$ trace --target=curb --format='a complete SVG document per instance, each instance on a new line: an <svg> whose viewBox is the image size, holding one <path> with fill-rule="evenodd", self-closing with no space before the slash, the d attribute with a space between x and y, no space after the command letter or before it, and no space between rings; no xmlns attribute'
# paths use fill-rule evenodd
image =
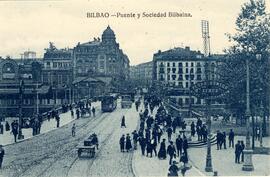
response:
<svg viewBox="0 0 270 177"><path fill-rule="evenodd" d="M52 129L46 132L41 133L37 135L33 136L20 140L15 143L15 142L3 145L3 147L12 146L10 145L18 144L23 142L28 141L33 138L36 137L38 137L47 133L55 131L59 129L60 128L62 128L75 121L76 120L78 119L74 118L74 120L72 120L69 122L61 126L60 126L57 128ZM99 107L101 106L96 106ZM68 112L70 112L69 110ZM88 116L87 118L89 118Z"/></svg>

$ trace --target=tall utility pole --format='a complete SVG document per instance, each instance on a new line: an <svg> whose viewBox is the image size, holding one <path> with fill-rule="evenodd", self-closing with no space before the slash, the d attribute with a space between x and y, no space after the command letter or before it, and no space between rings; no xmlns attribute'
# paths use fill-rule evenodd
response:
<svg viewBox="0 0 270 177"><path fill-rule="evenodd" d="M38 88L38 81L36 84L36 112L38 116L39 114L39 101Z"/></svg>
<svg viewBox="0 0 270 177"><path fill-rule="evenodd" d="M18 139L24 139L24 137L22 133L22 115L23 117L22 112L23 99L24 89L24 82L21 78L19 88L19 126L18 135Z"/></svg>
<svg viewBox="0 0 270 177"><path fill-rule="evenodd" d="M203 44L204 53L205 57L209 56L210 54L210 43L209 28L209 22L205 20L202 20L201 23L202 32Z"/></svg>
<svg viewBox="0 0 270 177"><path fill-rule="evenodd" d="M207 133L208 136L207 141L207 149L206 162L205 171L208 172L212 172L213 170L212 164L211 149L211 113L210 115L211 107L211 100L208 98L205 99L206 105L206 115ZM201 25L202 31L203 45L204 51L204 55L205 57L209 57L210 53L210 45L209 26L209 22L205 20L202 20ZM205 77L208 90L210 79L210 65L209 61L206 61L205 66Z"/></svg>

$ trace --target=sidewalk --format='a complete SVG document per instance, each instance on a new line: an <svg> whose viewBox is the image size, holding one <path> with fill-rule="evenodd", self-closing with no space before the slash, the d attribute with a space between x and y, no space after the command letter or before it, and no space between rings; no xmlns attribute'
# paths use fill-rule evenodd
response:
<svg viewBox="0 0 270 177"><path fill-rule="evenodd" d="M56 129L56 120L54 119L50 119L50 121L47 120L43 121L41 128L40 134L43 134L53 130ZM11 131L5 131L4 129L4 134L0 134L0 144L4 145L3 146L11 144L15 143L14 142L14 137L12 133L9 132ZM58 127L61 127L75 120L75 118L73 118L72 119L71 114L69 110L68 112L60 114L60 126ZM22 140L17 140L17 142L23 141L25 140L33 137L32 134L32 128L27 128L29 129L22 129L22 134L24 135L24 139ZM94 102L93 101L92 106L97 107L100 105L100 102ZM37 134L36 136L38 136Z"/></svg>
<svg viewBox="0 0 270 177"><path fill-rule="evenodd" d="M220 150L216 150L217 146L213 145L211 149L212 161L213 171L217 171L218 172L218 176L269 176L270 174L270 155L254 154L252 160L253 158L254 171L249 172L243 171L242 170L243 163L237 164L235 164L234 159L235 158L234 153L234 148L229 148ZM204 171L206 160L206 154L207 150L206 147L204 148L191 148L187 151L189 151L189 157L190 159L197 168L203 173L208 176L213 176L213 172L209 173ZM270 138L266 136L263 140L263 146L266 147L270 147ZM243 136L237 136L235 137L235 141L237 144L237 140L244 140L245 143L245 137ZM259 147L259 141L255 141L256 143L255 147ZM227 141L227 145L228 147L228 143Z"/></svg>

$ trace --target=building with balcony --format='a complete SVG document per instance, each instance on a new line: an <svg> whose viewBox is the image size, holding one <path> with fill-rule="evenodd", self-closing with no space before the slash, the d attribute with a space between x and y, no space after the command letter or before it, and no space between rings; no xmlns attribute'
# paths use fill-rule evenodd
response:
<svg viewBox="0 0 270 177"><path fill-rule="evenodd" d="M168 50L163 52L159 51L153 55L153 82L159 83L168 88L167 95L171 101L183 108L193 107L197 107L201 108L205 104L205 100L198 98L191 93L191 88L193 85L206 79L205 73L206 69L205 66L207 61L209 61L209 73L210 80L214 80L218 78L217 71L218 65L222 63L221 56L204 57L204 55L199 51L193 51L188 47L183 48L176 48ZM212 103L215 104L215 102Z"/></svg>

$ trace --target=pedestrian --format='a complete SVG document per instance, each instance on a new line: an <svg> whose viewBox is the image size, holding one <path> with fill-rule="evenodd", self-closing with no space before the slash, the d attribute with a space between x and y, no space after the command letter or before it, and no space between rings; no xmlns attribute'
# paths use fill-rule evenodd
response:
<svg viewBox="0 0 270 177"><path fill-rule="evenodd" d="M229 143L229 147L235 148L234 147L234 135L235 137L233 130L234 129L230 129L229 136L228 135Z"/></svg>
<svg viewBox="0 0 270 177"><path fill-rule="evenodd" d="M19 126L17 121L18 120L14 121L11 123L12 131L12 132L14 136L14 141L16 144L17 140L18 130L19 127L17 126Z"/></svg>
<svg viewBox="0 0 270 177"><path fill-rule="evenodd" d="M147 140L146 147L146 152L147 150L146 154L147 152L146 156L147 158L149 153L150 155L150 159L152 156L152 145L150 139L148 142Z"/></svg>
<svg viewBox="0 0 270 177"><path fill-rule="evenodd" d="M173 131L171 127L170 127L167 129L168 141L171 141L171 136Z"/></svg>
<svg viewBox="0 0 270 177"><path fill-rule="evenodd" d="M169 161L169 165L173 164L172 163L172 161L173 157L176 152L175 148L172 141L170 141L170 144L167 148L167 153L170 157Z"/></svg>
<svg viewBox="0 0 270 177"><path fill-rule="evenodd" d="M179 134L176 140L176 145L177 155L179 158L182 153L183 144L183 140Z"/></svg>
<svg viewBox="0 0 270 177"><path fill-rule="evenodd" d="M60 117L58 113L55 118L57 123L56 127L59 128L60 121Z"/></svg>
<svg viewBox="0 0 270 177"><path fill-rule="evenodd" d="M95 146L96 144L97 151L99 148L99 143L97 135L94 133L93 134L92 142Z"/></svg>
<svg viewBox="0 0 270 177"><path fill-rule="evenodd" d="M226 148L226 132L224 130L223 134L222 139L223 137L223 142L222 140L224 147L225 150Z"/></svg>
<svg viewBox="0 0 270 177"><path fill-rule="evenodd" d="M80 111L77 107L76 112L76 118L79 119L80 117Z"/></svg>
<svg viewBox="0 0 270 177"><path fill-rule="evenodd" d="M183 151L185 155L187 155L188 143L188 141L185 135L183 137Z"/></svg>
<svg viewBox="0 0 270 177"><path fill-rule="evenodd" d="M191 127L191 136L193 136L194 138L195 134L195 125L193 121L192 120Z"/></svg>
<svg viewBox="0 0 270 177"><path fill-rule="evenodd" d="M166 159L166 141L165 143L166 139L163 139L160 145L160 148L158 154L158 158L161 159Z"/></svg>
<svg viewBox="0 0 270 177"><path fill-rule="evenodd" d="M240 142L241 154L241 162L244 162L244 150L245 148L244 141L242 141Z"/></svg>
<svg viewBox="0 0 270 177"><path fill-rule="evenodd" d="M241 145L239 140L238 142L235 146L235 163L240 163L240 159L241 149Z"/></svg>
<svg viewBox="0 0 270 177"><path fill-rule="evenodd" d="M163 133L161 127L159 125L157 131L158 139L158 143L160 143L160 140Z"/></svg>
<svg viewBox="0 0 270 177"><path fill-rule="evenodd" d="M76 128L75 123L73 123L72 130L72 137L75 137L76 132Z"/></svg>
<svg viewBox="0 0 270 177"><path fill-rule="evenodd" d="M175 133L177 125L177 122L175 117L173 121L172 120L173 133Z"/></svg>
<svg viewBox="0 0 270 177"><path fill-rule="evenodd" d="M145 155L146 141L146 139L142 136L139 137L139 141L141 148L141 152L143 156Z"/></svg>
<svg viewBox="0 0 270 177"><path fill-rule="evenodd" d="M5 150L4 150L2 145L0 145L0 170L2 168L2 164L5 153Z"/></svg>
<svg viewBox="0 0 270 177"><path fill-rule="evenodd" d="M154 150L155 156L157 156L157 151L156 150L157 144L157 140L154 138L152 138L151 143L151 147L153 152Z"/></svg>
<svg viewBox="0 0 270 177"><path fill-rule="evenodd" d="M134 130L133 134L132 132L133 136L133 140L134 150L138 149L137 148L137 144L139 135L138 134L136 130Z"/></svg>
<svg viewBox="0 0 270 177"><path fill-rule="evenodd" d="M126 128L125 120L125 116L123 116L121 120L121 128L124 127Z"/></svg>
<svg viewBox="0 0 270 177"><path fill-rule="evenodd" d="M177 162L175 161L173 161L171 165L170 163L170 166L168 170L169 172L168 171L168 176L178 177L178 173L179 169L177 165L176 166Z"/></svg>
<svg viewBox="0 0 270 177"><path fill-rule="evenodd" d="M71 117L74 118L74 112L72 108L70 112L71 112Z"/></svg>
<svg viewBox="0 0 270 177"><path fill-rule="evenodd" d="M129 134L127 134L126 139L126 150L128 153L130 149L131 151L132 146L131 141Z"/></svg>
<svg viewBox="0 0 270 177"><path fill-rule="evenodd" d="M95 118L95 110L96 112L95 107L92 107L93 118L94 116Z"/></svg>
<svg viewBox="0 0 270 177"><path fill-rule="evenodd" d="M187 170L186 166L188 162L188 158L186 154L182 154L180 159L181 167L181 172L182 176L185 176L185 174Z"/></svg>
<svg viewBox="0 0 270 177"><path fill-rule="evenodd" d="M6 131L10 131L10 126L8 122L9 121L6 121L5 128Z"/></svg>
<svg viewBox="0 0 270 177"><path fill-rule="evenodd" d="M203 140L201 138L201 127L200 126L196 126L196 130L198 138L198 142L199 141Z"/></svg>
<svg viewBox="0 0 270 177"><path fill-rule="evenodd" d="M120 146L120 151L123 152L124 152L125 142L125 135L121 135L123 136L121 137L119 142Z"/></svg>

